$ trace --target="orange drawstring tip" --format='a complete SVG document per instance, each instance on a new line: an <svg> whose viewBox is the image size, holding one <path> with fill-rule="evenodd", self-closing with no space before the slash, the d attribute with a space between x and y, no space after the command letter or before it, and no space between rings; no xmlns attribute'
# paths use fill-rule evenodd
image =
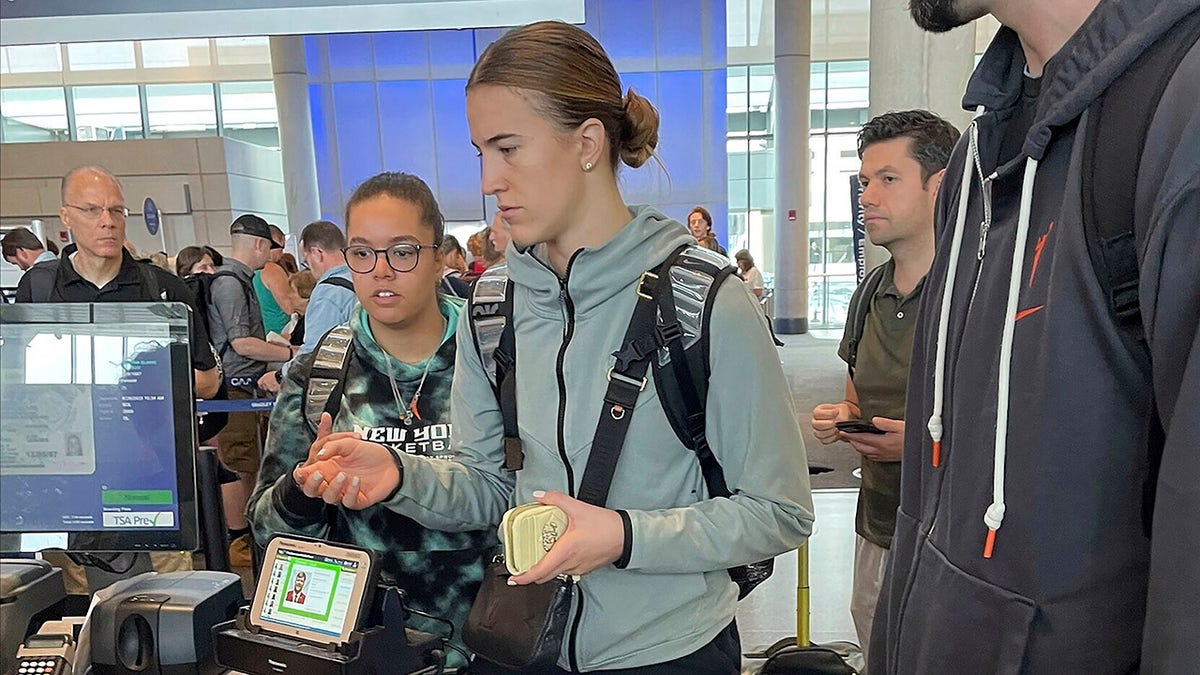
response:
<svg viewBox="0 0 1200 675"><path fill-rule="evenodd" d="M940 465L941 453L941 441L933 441L932 460L932 466L937 469Z"/></svg>
<svg viewBox="0 0 1200 675"><path fill-rule="evenodd" d="M995 543L996 533L997 531L989 528L984 547L983 556L986 559L990 559L992 556Z"/></svg>

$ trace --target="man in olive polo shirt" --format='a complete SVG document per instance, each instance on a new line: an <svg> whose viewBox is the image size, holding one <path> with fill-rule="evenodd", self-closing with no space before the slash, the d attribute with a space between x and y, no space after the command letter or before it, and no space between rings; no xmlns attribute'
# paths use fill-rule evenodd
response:
<svg viewBox="0 0 1200 675"><path fill-rule="evenodd" d="M844 401L818 405L813 411L812 428L817 439L825 444L846 440L862 457L862 477L856 519L856 541L851 613L866 658L873 616L885 570L899 503L906 386L922 286L934 255L934 207L941 179L959 133L950 123L925 110L884 114L869 121L858 133L858 152L862 162L859 177L863 190L859 200L870 241L889 250L892 259L870 274L851 299L850 308L865 302L867 311L860 327L849 317L838 355L850 365ZM881 433L847 433L836 428L836 422L851 420L870 421ZM861 297L872 289L873 297Z"/></svg>

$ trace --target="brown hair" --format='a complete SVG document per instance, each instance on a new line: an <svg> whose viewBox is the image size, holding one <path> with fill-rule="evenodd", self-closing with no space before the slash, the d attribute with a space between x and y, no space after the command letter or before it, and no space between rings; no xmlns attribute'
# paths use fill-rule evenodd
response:
<svg viewBox="0 0 1200 675"><path fill-rule="evenodd" d="M197 246L187 246L180 250L177 255L175 263L177 275L182 278L190 275L193 267L200 262L205 255L211 256L207 249Z"/></svg>
<svg viewBox="0 0 1200 675"><path fill-rule="evenodd" d="M418 208L422 224L431 229L433 233L433 245L440 246L444 233L444 217L430 188L424 181L415 175L399 172L383 172L372 177L359 185L346 204L345 222L348 228L351 209L359 203L381 196L386 196L412 204Z"/></svg>
<svg viewBox="0 0 1200 675"><path fill-rule="evenodd" d="M46 248L40 239L28 229L23 227L18 227L11 230L0 239L0 246L4 257L15 257L19 249L35 251Z"/></svg>
<svg viewBox="0 0 1200 675"><path fill-rule="evenodd" d="M467 89L479 85L496 85L535 93L531 102L542 114L565 130L575 129L588 119L595 118L603 124L609 144L609 161L615 172L619 160L633 168L640 167L653 156L658 142L659 114L647 99L630 89L622 97L620 79L609 57L596 39L583 29L559 21L543 21L517 28L507 33L487 47L476 63L468 80Z"/></svg>
<svg viewBox="0 0 1200 675"><path fill-rule="evenodd" d="M707 224L709 231L711 232L713 225L712 217L709 211L705 208L701 206L695 206L690 211L687 218L689 221L692 215L698 212Z"/></svg>
<svg viewBox="0 0 1200 675"><path fill-rule="evenodd" d="M303 299L308 299L315 287L317 282L315 277L311 271L307 270L302 270L289 276L288 280L290 285L296 292L299 297Z"/></svg>

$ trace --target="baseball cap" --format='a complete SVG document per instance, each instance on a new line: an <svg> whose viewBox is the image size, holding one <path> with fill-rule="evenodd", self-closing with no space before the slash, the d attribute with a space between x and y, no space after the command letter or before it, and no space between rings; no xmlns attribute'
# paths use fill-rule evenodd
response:
<svg viewBox="0 0 1200 675"><path fill-rule="evenodd" d="M284 248L272 238L269 224L265 220L258 216L251 214L244 214L233 221L230 228L230 234L242 234L264 238L271 242L271 249Z"/></svg>

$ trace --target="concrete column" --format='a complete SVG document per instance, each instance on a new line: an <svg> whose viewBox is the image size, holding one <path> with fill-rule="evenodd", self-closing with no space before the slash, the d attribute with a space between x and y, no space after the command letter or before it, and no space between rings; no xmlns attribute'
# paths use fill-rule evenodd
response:
<svg viewBox="0 0 1200 675"><path fill-rule="evenodd" d="M947 119L961 130L965 130L972 116L962 109L961 101L974 66L975 34L974 23L943 34L929 33L918 28L908 12L908 0L871 0L869 54L869 113L872 117L891 111L926 108ZM866 266L868 270L889 259L886 250L868 243L866 249Z"/></svg>
<svg viewBox="0 0 1200 675"><path fill-rule="evenodd" d="M272 36L270 43L274 87L277 104L283 172L289 232L298 235L305 226L321 217L312 123L309 102L304 40L302 36Z"/></svg>
<svg viewBox="0 0 1200 675"><path fill-rule="evenodd" d="M811 0L774 0L775 20L775 163L776 191L774 216L775 228L775 331L782 334L806 334L808 327L809 164L811 29Z"/></svg>

